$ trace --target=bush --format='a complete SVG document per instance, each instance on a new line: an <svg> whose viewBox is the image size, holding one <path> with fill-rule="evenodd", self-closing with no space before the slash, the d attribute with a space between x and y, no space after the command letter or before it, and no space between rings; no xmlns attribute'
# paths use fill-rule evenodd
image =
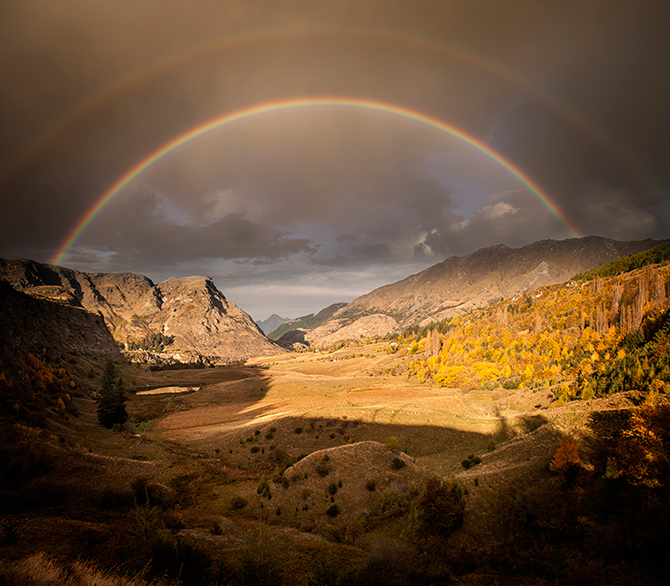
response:
<svg viewBox="0 0 670 586"><path fill-rule="evenodd" d="M367 481L365 487L368 491L373 492L376 490L376 480L372 479Z"/></svg>
<svg viewBox="0 0 670 586"><path fill-rule="evenodd" d="M212 564L212 560L208 553L195 544L182 538L176 538L166 535L160 535L153 543L151 549L151 555L150 576L156 578L168 578L174 581L178 580L182 583L191 585L206 584L208 575Z"/></svg>
<svg viewBox="0 0 670 586"><path fill-rule="evenodd" d="M402 468L406 466L406 462L402 459L398 457L394 457L391 462L391 469L396 470L402 469Z"/></svg>
<svg viewBox="0 0 670 586"><path fill-rule="evenodd" d="M283 566L284 562L280 544L265 525L258 524L249 533L245 543L238 555L239 567L237 578L240 584L247 586L262 584L266 586L280 586L283 581Z"/></svg>
<svg viewBox="0 0 670 586"><path fill-rule="evenodd" d="M329 457L326 453L317 460L315 468L316 472L318 473L320 477L325 477L329 473L330 469L328 465Z"/></svg>
<svg viewBox="0 0 670 586"><path fill-rule="evenodd" d="M340 511L338 505L334 504L333 504L326 510L326 514L330 517L333 518L339 515Z"/></svg>
<svg viewBox="0 0 670 586"><path fill-rule="evenodd" d="M234 495L230 501L230 505L233 510L240 510L246 507L248 503L246 499L238 495Z"/></svg>
<svg viewBox="0 0 670 586"><path fill-rule="evenodd" d="M399 442L397 438L393 436L391 436L386 439L386 443L389 450L393 452L397 452L399 449Z"/></svg>
<svg viewBox="0 0 670 586"><path fill-rule="evenodd" d="M468 458L463 460L461 463L462 467L467 470L476 465L480 464L481 462L481 458L473 454L469 456L468 457Z"/></svg>
<svg viewBox="0 0 670 586"><path fill-rule="evenodd" d="M436 477L427 480L424 491L419 500L419 533L423 535L433 535L445 538L452 534L463 522L465 505L461 489L452 481L445 482Z"/></svg>
<svg viewBox="0 0 670 586"><path fill-rule="evenodd" d="M410 496L408 492L399 487L388 487L382 491L379 502L379 517L382 519L392 518L404 514L408 509L410 501Z"/></svg>
<svg viewBox="0 0 670 586"><path fill-rule="evenodd" d="M132 506L135 497L133 491L129 488L120 488L106 487L100 496L100 507L108 509L126 508Z"/></svg>
<svg viewBox="0 0 670 586"><path fill-rule="evenodd" d="M0 522L0 546L13 545L17 543L21 539L22 533L16 521L11 519L6 519L1 521Z"/></svg>

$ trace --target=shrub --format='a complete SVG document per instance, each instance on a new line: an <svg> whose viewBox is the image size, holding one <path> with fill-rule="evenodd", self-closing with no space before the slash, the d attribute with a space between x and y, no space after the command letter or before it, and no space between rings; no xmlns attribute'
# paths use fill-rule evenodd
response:
<svg viewBox="0 0 670 586"><path fill-rule="evenodd" d="M391 462L391 469L396 470L402 469L402 468L406 466L406 462L402 459L398 457L394 457Z"/></svg>
<svg viewBox="0 0 670 586"><path fill-rule="evenodd" d="M396 487L389 487L382 491L379 502L379 514L380 518L385 519L402 515L407 511L410 500L410 496L406 491Z"/></svg>
<svg viewBox="0 0 670 586"><path fill-rule="evenodd" d="M339 515L340 511L338 505L334 504L333 504L326 510L326 514L330 517L333 518Z"/></svg>
<svg viewBox="0 0 670 586"><path fill-rule="evenodd" d="M367 481L365 487L368 491L372 492L376 490L376 480L372 479Z"/></svg>
<svg viewBox="0 0 670 586"><path fill-rule="evenodd" d="M195 543L183 539L161 534L153 543L151 549L150 575L154 578L167 578L174 581L178 580L184 584L201 584L205 583L212 564L212 560L208 553L202 549Z"/></svg>
<svg viewBox="0 0 670 586"><path fill-rule="evenodd" d="M233 510L240 510L246 507L248 503L246 499L238 495L234 495L230 501L230 505Z"/></svg>
<svg viewBox="0 0 670 586"><path fill-rule="evenodd" d="M441 537L447 537L463 523L465 505L461 489L452 481L446 482L438 478L434 477L427 480L418 504L419 533L423 535L433 535Z"/></svg>
<svg viewBox="0 0 670 586"><path fill-rule="evenodd" d="M19 493L19 499L24 506L35 507L45 507L54 506L59 504L66 500L67 496L65 488L56 482L48 478L36 478L24 486Z"/></svg>
<svg viewBox="0 0 670 586"><path fill-rule="evenodd" d="M9 519L0 520L0 546L13 545L19 541L22 535L22 534L15 520Z"/></svg>
<svg viewBox="0 0 670 586"><path fill-rule="evenodd" d="M109 509L123 508L132 506L134 499L134 492L129 488L120 488L106 487L100 496L100 506Z"/></svg>
<svg viewBox="0 0 670 586"><path fill-rule="evenodd" d="M335 495L338 489L338 487L337 483L333 482L328 486L327 491L327 493L331 495L331 496Z"/></svg>
<svg viewBox="0 0 670 586"><path fill-rule="evenodd" d="M267 586L280 586L283 581L283 568L284 562L279 541L277 541L266 526L258 524L249 533L245 543L238 555L239 567L237 579L240 584L249 586L260 584Z"/></svg>
<svg viewBox="0 0 670 586"><path fill-rule="evenodd" d="M575 441L571 436L566 436L560 440L560 445L549 466L550 470L556 472L565 472L575 467L580 463L580 459Z"/></svg>
<svg viewBox="0 0 670 586"><path fill-rule="evenodd" d="M476 465L480 464L481 462L481 458L473 454L464 459L461 463L462 467L467 470Z"/></svg>
<svg viewBox="0 0 670 586"><path fill-rule="evenodd" d="M290 459L290 456L280 448L272 448L272 445L268 458L271 464L278 466L280 466L291 460Z"/></svg>
<svg viewBox="0 0 670 586"><path fill-rule="evenodd" d="M301 434L303 430L302 427L296 427L294 431L297 434Z"/></svg>
<svg viewBox="0 0 670 586"><path fill-rule="evenodd" d="M328 465L329 457L326 453L317 460L315 468L316 472L318 473L320 477L324 477L328 474L330 470Z"/></svg>
<svg viewBox="0 0 670 586"><path fill-rule="evenodd" d="M257 489L257 493L266 498L271 499L271 493L270 486L266 477L262 477L259 481Z"/></svg>
<svg viewBox="0 0 670 586"><path fill-rule="evenodd" d="M252 446L250 450L252 454L258 453L260 450L261 449L257 446Z"/></svg>

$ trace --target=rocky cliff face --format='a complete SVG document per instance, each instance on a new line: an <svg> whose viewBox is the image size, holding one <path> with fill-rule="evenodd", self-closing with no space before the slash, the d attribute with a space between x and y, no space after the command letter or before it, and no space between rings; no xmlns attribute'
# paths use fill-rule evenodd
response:
<svg viewBox="0 0 670 586"><path fill-rule="evenodd" d="M354 300L318 327L301 333L303 341L310 344L328 344L338 339L354 338L358 329L363 336L381 335L412 324L440 320L462 314L495 301L547 285L562 282L577 274L597 267L622 257L653 248L662 243L654 240L623 242L594 236L560 241L544 240L516 249L502 245L481 249L465 257L451 257L440 263L398 282L381 287Z"/></svg>
<svg viewBox="0 0 670 586"><path fill-rule="evenodd" d="M220 292L210 277L170 278L157 285L144 276L133 273L84 273L71 269L19 259L0 260L0 278L27 294L77 306L102 316L115 340L124 343L141 340L151 334L161 333L175 339L163 349L166 356L183 361L192 361L204 356L220 360L239 360L252 356L276 353L281 349L267 339L249 316Z"/></svg>
<svg viewBox="0 0 670 586"><path fill-rule="evenodd" d="M55 303L46 299L27 295L14 289L5 282L0 282L0 340L5 344L14 344L24 351L30 352L43 359L54 361L72 353L95 354L116 362L121 359L119 349L105 325L103 318L99 314L91 313L79 307L74 307L69 303ZM64 295L62 290L52 292Z"/></svg>

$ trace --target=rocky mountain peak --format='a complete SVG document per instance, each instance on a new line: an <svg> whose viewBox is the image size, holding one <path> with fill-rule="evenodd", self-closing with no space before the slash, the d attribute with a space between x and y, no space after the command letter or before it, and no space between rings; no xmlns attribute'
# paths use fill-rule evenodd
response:
<svg viewBox="0 0 670 586"><path fill-rule="evenodd" d="M53 301L58 297L68 297L90 312L102 315L115 340L123 344L139 343L150 335L159 333L173 340L162 348L165 358L191 361L206 357L216 360L240 360L252 356L274 353L282 349L268 340L248 315L220 292L210 276L172 277L156 285L146 276L128 272L110 273L84 273L71 269L20 259L0 259L0 278L19 290L31 291Z"/></svg>

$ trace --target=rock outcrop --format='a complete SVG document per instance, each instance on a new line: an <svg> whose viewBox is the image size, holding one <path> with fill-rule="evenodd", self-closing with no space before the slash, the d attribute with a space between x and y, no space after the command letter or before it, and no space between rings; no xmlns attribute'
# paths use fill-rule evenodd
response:
<svg viewBox="0 0 670 586"><path fill-rule="evenodd" d="M98 355L108 360L117 361L121 360L119 349L100 315L66 303L55 303L46 299L24 294L15 290L8 283L0 282L0 338L3 344L12 344L43 359L53 361L74 353Z"/></svg>
<svg viewBox="0 0 670 586"><path fill-rule="evenodd" d="M116 341L121 343L140 342L152 334L160 334L173 341L164 344L161 354L163 358L188 362L205 358L217 361L237 361L253 356L276 353L282 349L269 341L247 313L242 310L219 291L211 278L202 276L168 279L156 285L147 277L130 272L110 273L84 273L72 269L20 259L0 259L0 278L18 290L34 296L79 307L102 317Z"/></svg>

